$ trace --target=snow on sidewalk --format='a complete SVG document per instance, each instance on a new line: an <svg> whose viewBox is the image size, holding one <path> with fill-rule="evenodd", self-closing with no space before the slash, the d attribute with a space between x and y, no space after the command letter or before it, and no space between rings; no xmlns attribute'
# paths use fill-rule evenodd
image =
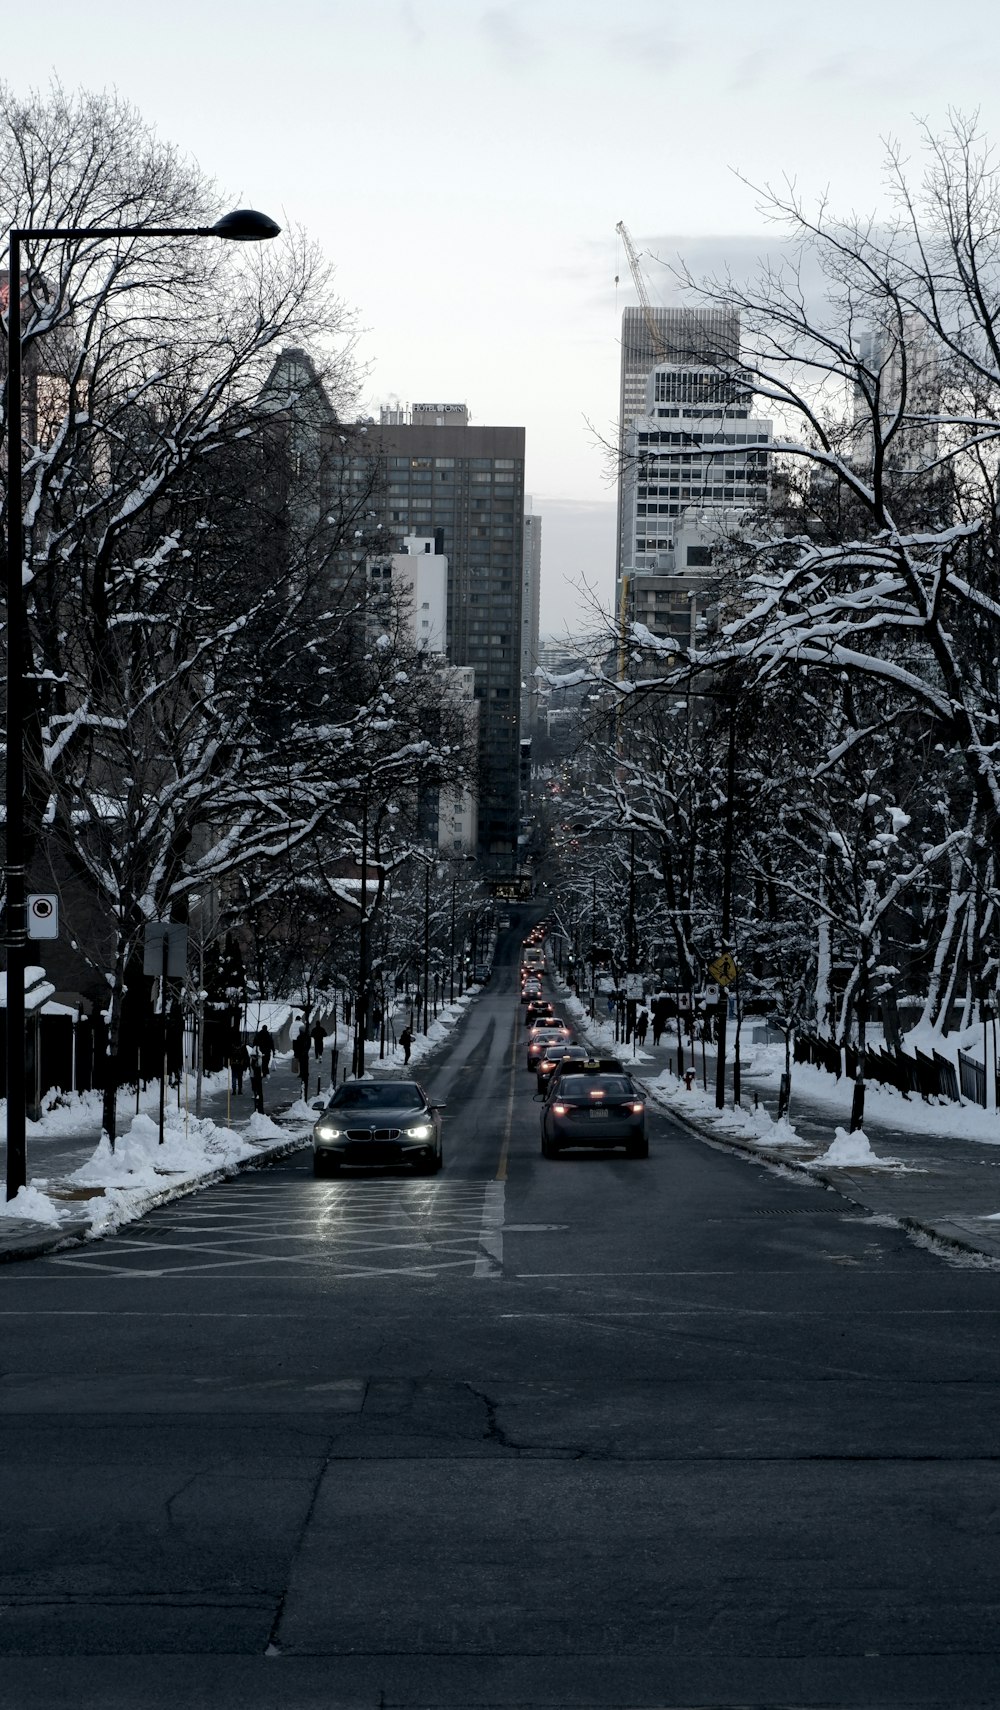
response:
<svg viewBox="0 0 1000 1710"><path fill-rule="evenodd" d="M54 1231L64 1227L76 1238L97 1238L138 1219L150 1208L237 1173L248 1162L276 1156L300 1146L309 1128L301 1119L283 1127L265 1115L255 1114L237 1130L173 1110L166 1113L163 1145L159 1143L158 1125L147 1112L140 1112L112 1149L106 1135L102 1135L88 1160L60 1178L34 1177L12 1200L0 1203L0 1217L41 1224Z"/></svg>

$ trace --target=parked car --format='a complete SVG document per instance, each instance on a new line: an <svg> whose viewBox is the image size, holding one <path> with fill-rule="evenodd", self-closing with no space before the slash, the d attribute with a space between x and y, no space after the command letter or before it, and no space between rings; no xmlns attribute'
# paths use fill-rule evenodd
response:
<svg viewBox="0 0 1000 1710"><path fill-rule="evenodd" d="M364 1080L347 1080L336 1089L317 1118L313 1131L313 1163L316 1176L339 1171L342 1165L397 1165L410 1162L418 1174L433 1175L443 1167L440 1112L445 1106L432 1103L417 1082L409 1080Z"/></svg>
<svg viewBox="0 0 1000 1710"><path fill-rule="evenodd" d="M644 1092L628 1073L578 1073L571 1070L561 1074L547 1094L541 1113L541 1148L543 1156L553 1159L566 1147L624 1147L629 1158L648 1157Z"/></svg>

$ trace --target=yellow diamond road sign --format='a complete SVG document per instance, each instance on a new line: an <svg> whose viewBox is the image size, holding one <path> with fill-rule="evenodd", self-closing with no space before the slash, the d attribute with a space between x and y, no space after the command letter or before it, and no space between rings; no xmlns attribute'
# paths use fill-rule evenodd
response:
<svg viewBox="0 0 1000 1710"><path fill-rule="evenodd" d="M728 986L736 979L738 972L737 966L730 952L725 952L709 965L708 971L712 978L721 986Z"/></svg>

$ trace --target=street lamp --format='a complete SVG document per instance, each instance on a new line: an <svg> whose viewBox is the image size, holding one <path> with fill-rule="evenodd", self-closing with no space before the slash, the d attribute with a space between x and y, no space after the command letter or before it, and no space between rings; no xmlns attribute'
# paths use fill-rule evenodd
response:
<svg viewBox="0 0 1000 1710"><path fill-rule="evenodd" d="M8 419L8 519L6 572L7 638L5 801L5 860L6 895L3 940L6 950L7 976L6 1040L7 1109L7 1198L11 1200L26 1183L25 1032L24 978L27 957L25 881L26 851L24 803L24 712L23 682L25 643L21 387L21 242L42 239L152 237L213 237L233 241L263 241L279 235L280 227L267 216L253 209L240 209L223 216L213 226L169 227L140 225L12 228L9 239L7 415Z"/></svg>

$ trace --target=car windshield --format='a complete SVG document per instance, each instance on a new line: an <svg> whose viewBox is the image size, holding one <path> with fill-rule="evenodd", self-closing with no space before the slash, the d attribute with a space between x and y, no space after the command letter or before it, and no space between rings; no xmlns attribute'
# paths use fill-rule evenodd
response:
<svg viewBox="0 0 1000 1710"><path fill-rule="evenodd" d="M563 1074L559 1081L559 1099L574 1098L587 1099L594 1095L616 1098L627 1096L632 1090L630 1083L624 1076L598 1075Z"/></svg>
<svg viewBox="0 0 1000 1710"><path fill-rule="evenodd" d="M328 1108L343 1108L347 1107L379 1109L420 1106L423 1102L419 1088L412 1082L377 1083L365 1082L346 1082L339 1088L331 1100Z"/></svg>

